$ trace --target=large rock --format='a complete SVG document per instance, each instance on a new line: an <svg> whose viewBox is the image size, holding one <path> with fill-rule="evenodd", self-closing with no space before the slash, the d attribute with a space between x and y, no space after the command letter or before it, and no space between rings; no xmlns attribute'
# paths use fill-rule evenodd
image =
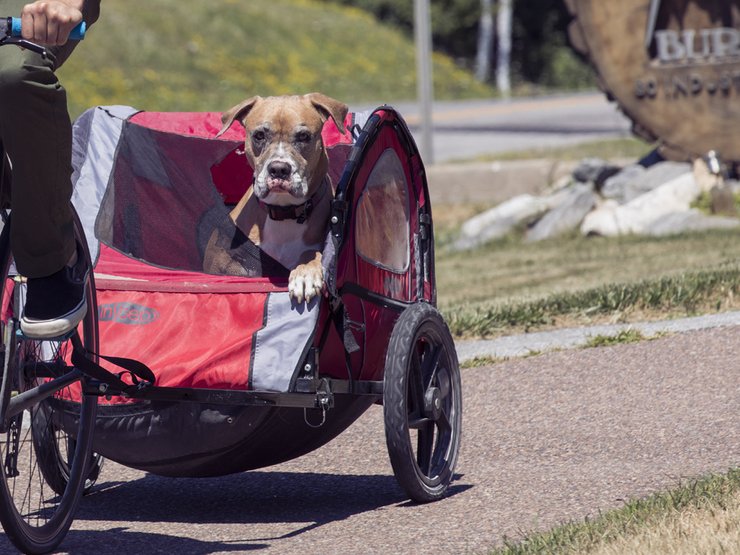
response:
<svg viewBox="0 0 740 555"><path fill-rule="evenodd" d="M637 164L628 166L618 173L606 179L600 191L603 197L616 200L619 204L624 204L675 179L680 176L692 172L691 164L666 161L657 163L647 168Z"/></svg>
<svg viewBox="0 0 740 555"><path fill-rule="evenodd" d="M692 231L703 231L713 229L726 229L740 227L740 220L736 218L713 216L706 215L696 209L692 209L688 211L670 213L659 218L649 225L645 231L648 235L660 236L677 234Z"/></svg>
<svg viewBox="0 0 740 555"><path fill-rule="evenodd" d="M516 227L521 224L526 224L538 218L553 207L552 197L542 198L526 194L514 197L466 221L461 228L461 236L452 247L458 250L470 249L491 240L505 236Z"/></svg>
<svg viewBox="0 0 740 555"><path fill-rule="evenodd" d="M598 189L610 177L616 174L620 171L620 167L599 158L585 158L579 162L578 166L573 171L572 175L575 180L582 183L593 183Z"/></svg>
<svg viewBox="0 0 740 555"><path fill-rule="evenodd" d="M647 172L646 168L639 164L632 164L624 168L618 173L612 176L606 180L600 190L600 194L607 199L613 199L619 203L623 203L628 194L631 184L638 181Z"/></svg>
<svg viewBox="0 0 740 555"><path fill-rule="evenodd" d="M526 234L526 241L537 241L557 236L577 228L596 204L598 198L590 184L579 184L567 190L562 202L544 215Z"/></svg>
<svg viewBox="0 0 740 555"><path fill-rule="evenodd" d="M613 236L632 233L637 234L645 232L653 222L670 213L688 211L691 203L698 197L701 191L692 173L683 174L668 182L663 184L649 192L645 193L621 206L613 200L606 201L598 208L586 216L581 227L582 234L595 235Z"/></svg>

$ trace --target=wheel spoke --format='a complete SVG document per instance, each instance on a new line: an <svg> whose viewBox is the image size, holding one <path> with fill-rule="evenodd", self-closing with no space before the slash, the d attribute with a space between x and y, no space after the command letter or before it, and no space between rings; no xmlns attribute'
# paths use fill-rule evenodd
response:
<svg viewBox="0 0 740 555"><path fill-rule="evenodd" d="M409 371L409 395L410 399L409 414L410 419L414 415L422 416L424 408L424 391L423 376L421 370L422 358L419 353L418 349L414 349L411 361L411 365Z"/></svg>
<svg viewBox="0 0 740 555"><path fill-rule="evenodd" d="M436 422L436 426L438 427L440 435L447 434L452 431L452 426L448 415L446 410L443 410L439 418Z"/></svg>
<svg viewBox="0 0 740 555"><path fill-rule="evenodd" d="M451 391L450 386L450 380L449 369L445 366L437 371L437 376L438 386L440 390L440 394L442 399L447 399Z"/></svg>
<svg viewBox="0 0 740 555"><path fill-rule="evenodd" d="M433 459L434 441L435 436L434 431L434 423L430 421L422 428L419 431L417 442L417 463L420 469L425 476L429 476L431 473L431 468Z"/></svg>
<svg viewBox="0 0 740 555"><path fill-rule="evenodd" d="M417 430L421 429L429 423L432 422L430 419L422 415L418 414L413 416L410 415L409 418L408 425L410 429L417 429Z"/></svg>
<svg viewBox="0 0 740 555"><path fill-rule="evenodd" d="M430 345L431 353L427 354L424 358L421 369L422 373L422 380L424 376L428 376L428 378L424 384L424 391L433 385L438 370L440 357L443 351L442 346L440 345Z"/></svg>

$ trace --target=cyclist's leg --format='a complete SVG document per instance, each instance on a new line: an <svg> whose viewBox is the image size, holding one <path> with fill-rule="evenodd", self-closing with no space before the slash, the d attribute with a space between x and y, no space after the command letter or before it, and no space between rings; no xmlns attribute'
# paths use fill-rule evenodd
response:
<svg viewBox="0 0 740 555"><path fill-rule="evenodd" d="M14 166L11 192L3 191L4 200L14 196L13 209L16 215L13 219L12 242L17 266L23 274L31 278L47 276L60 269L69 262L75 251L71 210L69 204L71 196L71 156L72 134L65 90L54 73L72 53L80 41L68 41L65 45L47 48L54 56L53 62L35 53L12 46L0 47L0 158L6 152ZM32 0L0 0L0 16L20 15L22 7ZM83 8L83 17L89 29L98 18L100 0L87 0Z"/></svg>
<svg viewBox="0 0 740 555"><path fill-rule="evenodd" d="M11 171L9 160L5 153L2 143L0 140L0 209L10 208Z"/></svg>
<svg viewBox="0 0 740 555"><path fill-rule="evenodd" d="M74 258L78 250L73 233L73 218L70 200L72 191L71 174L72 127L67 108L66 92L57 79L55 69L64 62L77 45L78 41L69 41L64 46L49 48L52 58L10 46L0 47L0 139L11 162L13 174L11 192L13 216L11 220L11 243L18 271L28 278L27 301L21 323L24 333L37 339L67 333L84 317L87 307L83 292L86 269L75 262L82 262L81 257ZM89 0L82 14L91 25L97 17L99 0ZM0 0L0 6L15 4L17 0Z"/></svg>
<svg viewBox="0 0 740 555"><path fill-rule="evenodd" d="M12 166L11 199L13 213L10 234L17 270L28 278L27 300L21 321L21 329L30 337L45 338L63 335L75 328L88 310L84 290L86 270L82 257L75 258L77 247L73 232L71 166L72 130L67 108L66 92L57 79L53 60L30 51L4 45L0 50L0 140ZM52 50L53 54L65 59L74 47L74 42Z"/></svg>
<svg viewBox="0 0 740 555"><path fill-rule="evenodd" d="M75 250L72 228L72 216L69 201L71 194L71 124L67 110L66 93L57 80L51 61L45 60L38 54L11 46L0 47L0 139L12 163L13 173L11 194L13 213L11 239L16 263L20 272L30 278L48 276L59 270L70 260Z"/></svg>
<svg viewBox="0 0 740 555"><path fill-rule="evenodd" d="M27 277L27 299L21 320L21 328L26 335L37 338L49 338L63 335L75 328L87 311L84 287L86 268L71 264L76 250L71 203L71 124L66 105L66 93L57 80L51 61L35 53L12 46L2 46L0 50L0 138L12 165L10 239L18 271Z"/></svg>

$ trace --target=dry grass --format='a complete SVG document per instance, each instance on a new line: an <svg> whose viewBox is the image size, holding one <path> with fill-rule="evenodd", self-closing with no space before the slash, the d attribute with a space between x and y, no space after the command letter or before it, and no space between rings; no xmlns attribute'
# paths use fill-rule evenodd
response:
<svg viewBox="0 0 740 555"><path fill-rule="evenodd" d="M536 533L515 542L504 539L504 547L491 551L488 555L536 555L545 554L614 555L633 554L656 555L675 555L736 554L740 543L740 469L731 469L725 474L707 476L684 484L671 491L657 493L643 499L630 500L621 508L599 514L596 518L567 523L542 533Z"/></svg>
<svg viewBox="0 0 740 555"><path fill-rule="evenodd" d="M626 284L688 272L737 265L740 261L740 230L725 230L657 238L630 236L616 238L572 236L528 244L515 235L493 242L471 251L452 252L437 240L436 265L438 294L441 307L482 302L516 302L535 299L554 294L584 290L612 283ZM451 230L443 227L443 235L450 236ZM437 223L436 214L447 210L435 210L435 226Z"/></svg>
<svg viewBox="0 0 740 555"><path fill-rule="evenodd" d="M738 553L740 549L740 493L736 493L728 502L726 507L708 506L699 508L695 507L680 511L673 511L656 518L652 525L633 535L620 537L616 540L588 551L588 555L622 555L626 554L643 555L705 555Z"/></svg>
<svg viewBox="0 0 740 555"><path fill-rule="evenodd" d="M553 147L514 151L477 156L472 161L498 161L523 160L541 158L564 160L577 160L588 157L596 157L604 159L614 159L623 158L638 159L649 153L653 146L637 138L629 137L591 141L560 147Z"/></svg>

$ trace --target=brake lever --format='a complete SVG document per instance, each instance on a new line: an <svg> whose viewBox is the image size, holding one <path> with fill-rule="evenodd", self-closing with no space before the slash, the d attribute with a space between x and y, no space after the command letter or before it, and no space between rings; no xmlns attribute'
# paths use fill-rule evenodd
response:
<svg viewBox="0 0 740 555"><path fill-rule="evenodd" d="M19 37L7 36L0 38L0 46L10 44L25 48L41 55L44 59L48 59L54 62L55 58L45 47L40 45Z"/></svg>

